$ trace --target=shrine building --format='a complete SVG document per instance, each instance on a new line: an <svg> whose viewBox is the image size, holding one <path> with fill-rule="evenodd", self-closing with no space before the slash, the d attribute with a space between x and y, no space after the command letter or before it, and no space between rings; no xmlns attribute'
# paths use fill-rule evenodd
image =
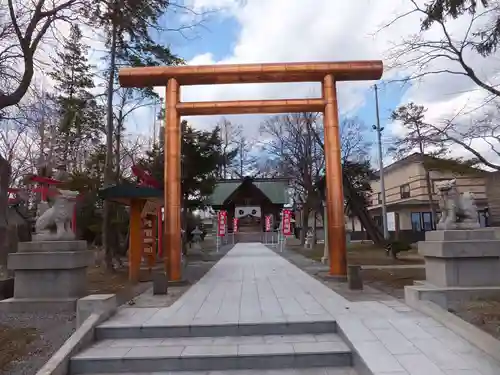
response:
<svg viewBox="0 0 500 375"><path fill-rule="evenodd" d="M262 233L265 228L265 216L269 215L273 215L275 229L279 224L280 213L284 206L289 203L289 179L283 178L256 178L246 177L242 179L229 179L219 180L210 199L210 203L214 211L224 210L227 211L228 232L233 232L233 218L238 218L238 233Z"/></svg>

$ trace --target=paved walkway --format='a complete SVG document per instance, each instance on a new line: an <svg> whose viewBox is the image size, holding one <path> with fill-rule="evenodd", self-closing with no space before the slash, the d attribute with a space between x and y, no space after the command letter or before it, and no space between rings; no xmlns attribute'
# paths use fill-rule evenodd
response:
<svg viewBox="0 0 500 375"><path fill-rule="evenodd" d="M373 373L377 375L500 375L500 366L496 361L433 319L413 310L398 300L375 302L350 302L261 244L257 243L238 244L195 285L170 307L146 308L127 307L122 309L101 327L200 325L208 325L236 323L309 322L335 320L348 341Z"/></svg>

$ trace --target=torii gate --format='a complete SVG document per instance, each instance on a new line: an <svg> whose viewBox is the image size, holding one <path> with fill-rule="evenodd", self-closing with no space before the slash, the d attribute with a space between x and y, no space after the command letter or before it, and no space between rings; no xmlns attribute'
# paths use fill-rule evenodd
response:
<svg viewBox="0 0 500 375"><path fill-rule="evenodd" d="M166 85L165 161L164 185L165 223L165 261L169 279L173 281L181 280L181 138L180 117L192 115L250 114L263 113L322 112L324 117L326 177L327 229L331 276L345 278L347 269L344 212L344 202L336 83L342 81L376 80L381 77L383 70L382 60L372 61L323 62L300 63L190 66L123 68L119 73L119 80L122 87L135 87L140 88ZM211 102L180 102L180 86L186 85L236 84L247 83L283 83L286 82L322 82L322 97L313 99L225 101Z"/></svg>

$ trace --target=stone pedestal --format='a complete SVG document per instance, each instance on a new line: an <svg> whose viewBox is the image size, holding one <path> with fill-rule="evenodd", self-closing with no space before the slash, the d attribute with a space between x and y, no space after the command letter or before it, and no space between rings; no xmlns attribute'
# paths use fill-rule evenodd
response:
<svg viewBox="0 0 500 375"><path fill-rule="evenodd" d="M455 300L468 299L473 295L477 297L485 296L500 292L500 240L497 235L498 231L494 228L485 228L470 230L447 230L427 232L425 241L419 243L418 247L419 253L425 258L426 281L405 288L405 299L409 302L421 299L431 300L445 308L449 307Z"/></svg>
<svg viewBox="0 0 500 375"><path fill-rule="evenodd" d="M87 250L87 245L85 241L41 241L39 242L27 242L19 243L17 253L9 254L8 263L8 268L15 272L14 291L14 297L0 302L0 309L8 311L31 311L35 310L64 311L74 311L76 307L76 301L87 294L87 279L86 270L93 260L92 252Z"/></svg>

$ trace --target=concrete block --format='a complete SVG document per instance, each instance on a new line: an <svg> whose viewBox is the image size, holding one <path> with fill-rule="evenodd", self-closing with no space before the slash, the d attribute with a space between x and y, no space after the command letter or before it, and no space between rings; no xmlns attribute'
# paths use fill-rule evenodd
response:
<svg viewBox="0 0 500 375"><path fill-rule="evenodd" d="M152 276L153 282L153 295L164 295L168 293L168 284L169 286L168 278L167 274L164 272L154 272Z"/></svg>
<svg viewBox="0 0 500 375"><path fill-rule="evenodd" d="M117 298L115 294L93 294L79 299L77 302L76 314L77 322L77 327L80 327L83 322L92 314L95 313L100 315L103 314L110 314L115 311L118 306Z"/></svg>
<svg viewBox="0 0 500 375"><path fill-rule="evenodd" d="M63 269L59 270L16 270L14 289L14 297L19 298L66 298L73 297L77 299L87 294L87 281L86 268L79 268L67 270Z"/></svg>
<svg viewBox="0 0 500 375"><path fill-rule="evenodd" d="M452 241L429 241L419 242L418 249L419 254L425 257L456 258L485 257L495 258L500 258L500 240L454 240Z"/></svg>
<svg viewBox="0 0 500 375"><path fill-rule="evenodd" d="M357 265L349 265L348 268L348 283L349 289L354 290L362 290L363 288L363 284L360 271L361 271L361 266Z"/></svg>
<svg viewBox="0 0 500 375"><path fill-rule="evenodd" d="M87 250L87 245L86 241L76 241L50 241L28 242L20 242L18 245L18 252L32 252L55 252L82 251Z"/></svg>
<svg viewBox="0 0 500 375"><path fill-rule="evenodd" d="M500 258L436 258L428 257L425 259L426 265L426 281L439 287L470 287L493 286L500 286Z"/></svg>
<svg viewBox="0 0 500 375"><path fill-rule="evenodd" d="M76 308L76 304L77 298L18 298L14 297L0 301L0 311L12 313L34 313L42 311L54 313L63 312L74 312Z"/></svg>
<svg viewBox="0 0 500 375"><path fill-rule="evenodd" d="M425 237L425 241L457 241L480 240L492 240L499 239L498 232L499 234L499 230L494 228L480 228L482 229L466 230L442 230L430 231L426 232Z"/></svg>
<svg viewBox="0 0 500 375"><path fill-rule="evenodd" d="M426 285L405 286L405 301L409 306L413 307L417 306L419 301L429 301L434 303L444 309L447 309L457 301L470 300L474 298L487 298L497 296L500 291L500 287L451 287L445 288Z"/></svg>
<svg viewBox="0 0 500 375"><path fill-rule="evenodd" d="M57 311L75 311L77 299L87 294L87 279L86 268L93 262L93 253L87 250L85 241L44 241L40 242L24 242L19 244L19 252L10 254L8 258L8 267L15 271L14 292L13 298L3 301L2 310L18 310L22 305L26 311L38 310ZM7 307L10 303L12 307Z"/></svg>

